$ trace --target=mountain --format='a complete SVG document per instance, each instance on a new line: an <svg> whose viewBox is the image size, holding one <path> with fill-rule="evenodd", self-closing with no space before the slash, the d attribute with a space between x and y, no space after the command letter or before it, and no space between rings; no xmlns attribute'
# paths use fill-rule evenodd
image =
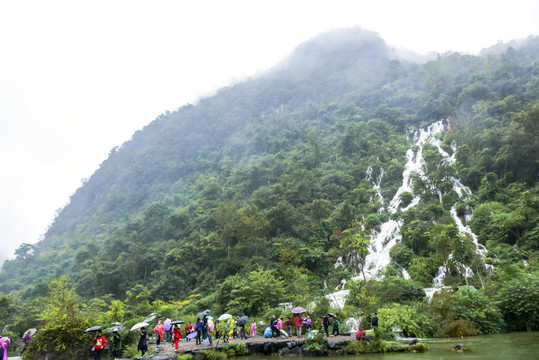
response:
<svg viewBox="0 0 539 360"><path fill-rule="evenodd" d="M538 266L539 232L539 200L538 193L539 37L530 37L515 47L478 56L448 53L420 65L401 59L377 34L360 28L330 31L304 43L267 73L220 90L217 94L160 116L119 147L113 149L97 171L78 189L50 226L44 239L35 245L23 244L14 260L6 261L2 269L0 291L29 299L46 294L49 281L68 273L78 294L89 299L109 294L123 300L127 291L144 286L154 299L169 301L200 292L203 303L225 308L247 293L258 293L245 312L258 313L286 299L299 302L340 284L342 280L365 277L367 266L378 268L371 276L407 275L426 287L443 272L445 284L480 284L495 268L517 263L534 269ZM386 254L383 268L371 264L377 238L391 221L399 225L391 232L398 237L379 241ZM444 125L422 143L413 137L433 124ZM416 170L406 173L410 157L423 157ZM274 295L270 300L264 295L268 285ZM413 181L403 188L406 175Z"/></svg>

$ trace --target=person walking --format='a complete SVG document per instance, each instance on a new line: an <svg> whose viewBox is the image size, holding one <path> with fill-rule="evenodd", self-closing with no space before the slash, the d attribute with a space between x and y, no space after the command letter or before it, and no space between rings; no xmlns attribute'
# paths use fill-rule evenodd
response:
<svg viewBox="0 0 539 360"><path fill-rule="evenodd" d="M329 319L326 313L325 315L324 313L323 318L322 324L324 328L324 332L325 331L327 337L329 337L329 333L328 330L330 323Z"/></svg>
<svg viewBox="0 0 539 360"><path fill-rule="evenodd" d="M0 359L8 360L7 349L9 346L11 342L11 340L9 337L5 337L2 335L0 335Z"/></svg>
<svg viewBox="0 0 539 360"><path fill-rule="evenodd" d="M31 332L28 332L24 337L24 346L19 354L22 355L27 348L29 343L32 338L32 336ZM3 355L3 353L1 358L0 356L0 360L2 359Z"/></svg>
<svg viewBox="0 0 539 360"><path fill-rule="evenodd" d="M209 342L209 346L213 345L213 339L215 332L215 328L214 324L212 320L208 320L207 323L207 335Z"/></svg>
<svg viewBox="0 0 539 360"><path fill-rule="evenodd" d="M250 336L252 337L256 336L257 327L256 322L254 319L251 325L251 327Z"/></svg>
<svg viewBox="0 0 539 360"><path fill-rule="evenodd" d="M208 327L207 325L208 319L206 315L204 315L202 319L203 326L202 333L202 340L204 340L205 341L207 337Z"/></svg>
<svg viewBox="0 0 539 360"><path fill-rule="evenodd" d="M161 321L162 320L158 320L158 324L154 327L154 330L153 330L156 335L156 340L157 348L160 348L160 343L164 336L165 332L164 326Z"/></svg>
<svg viewBox="0 0 539 360"><path fill-rule="evenodd" d="M137 349L139 350L137 351L141 351L142 355L141 356L143 357L148 349L147 344L148 338L148 334L145 328L143 326L140 331L140 336Z"/></svg>
<svg viewBox="0 0 539 360"><path fill-rule="evenodd" d="M115 360L121 357L123 353L122 342L122 341L121 337L117 331L113 331L113 342L111 351L115 359Z"/></svg>
<svg viewBox="0 0 539 360"><path fill-rule="evenodd" d="M301 332L302 322L300 317L299 314L297 314L295 320L297 332L297 337L299 337L301 336Z"/></svg>
<svg viewBox="0 0 539 360"><path fill-rule="evenodd" d="M340 322L338 318L336 317L334 317L333 320L333 328L332 335L337 336L341 335L340 334L339 329Z"/></svg>
<svg viewBox="0 0 539 360"><path fill-rule="evenodd" d="M287 317L287 321L285 323L287 327L287 332L289 337L293 336L292 335L292 322L290 318L291 317Z"/></svg>
<svg viewBox="0 0 539 360"><path fill-rule="evenodd" d="M181 328L179 324L176 324L173 331L173 339L176 351L177 350L178 350L179 339L180 340L182 336Z"/></svg>
<svg viewBox="0 0 539 360"><path fill-rule="evenodd" d="M201 344L202 340L202 334L204 326L203 322L199 319L201 318L197 318L196 327L197 334L196 339L196 345L197 345Z"/></svg>
<svg viewBox="0 0 539 360"><path fill-rule="evenodd" d="M186 341L190 342L191 339L187 336L193 331L193 326L189 321L186 326Z"/></svg>
<svg viewBox="0 0 539 360"><path fill-rule="evenodd" d="M98 331L96 337L93 342L94 348L94 360L99 360L101 359L101 355L103 348L105 348L107 343L106 338L103 336L101 331Z"/></svg>

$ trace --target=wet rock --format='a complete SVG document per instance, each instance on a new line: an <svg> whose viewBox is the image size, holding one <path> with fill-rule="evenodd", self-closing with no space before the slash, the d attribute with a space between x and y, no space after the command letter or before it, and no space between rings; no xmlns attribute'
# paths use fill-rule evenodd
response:
<svg viewBox="0 0 539 360"><path fill-rule="evenodd" d="M343 348L347 346L348 341L328 341L328 349L331 350L338 350Z"/></svg>
<svg viewBox="0 0 539 360"><path fill-rule="evenodd" d="M286 348L281 351L281 354L286 355L299 355L303 354L302 347L298 346L295 346L291 348Z"/></svg>

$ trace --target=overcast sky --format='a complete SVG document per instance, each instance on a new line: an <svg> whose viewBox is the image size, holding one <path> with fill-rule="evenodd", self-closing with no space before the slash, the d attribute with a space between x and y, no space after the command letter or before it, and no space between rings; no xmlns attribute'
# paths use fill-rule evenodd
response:
<svg viewBox="0 0 539 360"><path fill-rule="evenodd" d="M167 110L173 111L182 105L208 95L219 88L272 67L300 43L332 28L360 26L379 33L390 45L416 50L421 53L455 51L474 53L497 42L539 34L539 0L489 1L399 1L279 0L153 1L0 0L0 262L13 256L13 251L22 243L35 243L54 218L55 211L63 206L85 178L92 174L114 146L121 145L135 132Z"/></svg>

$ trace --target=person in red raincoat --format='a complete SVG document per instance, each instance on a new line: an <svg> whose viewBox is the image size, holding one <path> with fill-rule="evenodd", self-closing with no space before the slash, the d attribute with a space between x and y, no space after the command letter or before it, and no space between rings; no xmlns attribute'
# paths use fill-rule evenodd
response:
<svg viewBox="0 0 539 360"><path fill-rule="evenodd" d="M173 338L175 346L175 349L178 350L178 343L182 336L180 325L175 325L175 327L173 331Z"/></svg>
<svg viewBox="0 0 539 360"><path fill-rule="evenodd" d="M159 320L157 325L155 326L153 331L156 333L156 340L157 348L160 348L160 342L163 338L165 331L164 326L161 321L162 320Z"/></svg>
<svg viewBox="0 0 539 360"><path fill-rule="evenodd" d="M96 337L93 342L94 348L94 360L100 360L101 358L101 353L106 346L107 344L106 338L103 336L101 331L98 331Z"/></svg>

